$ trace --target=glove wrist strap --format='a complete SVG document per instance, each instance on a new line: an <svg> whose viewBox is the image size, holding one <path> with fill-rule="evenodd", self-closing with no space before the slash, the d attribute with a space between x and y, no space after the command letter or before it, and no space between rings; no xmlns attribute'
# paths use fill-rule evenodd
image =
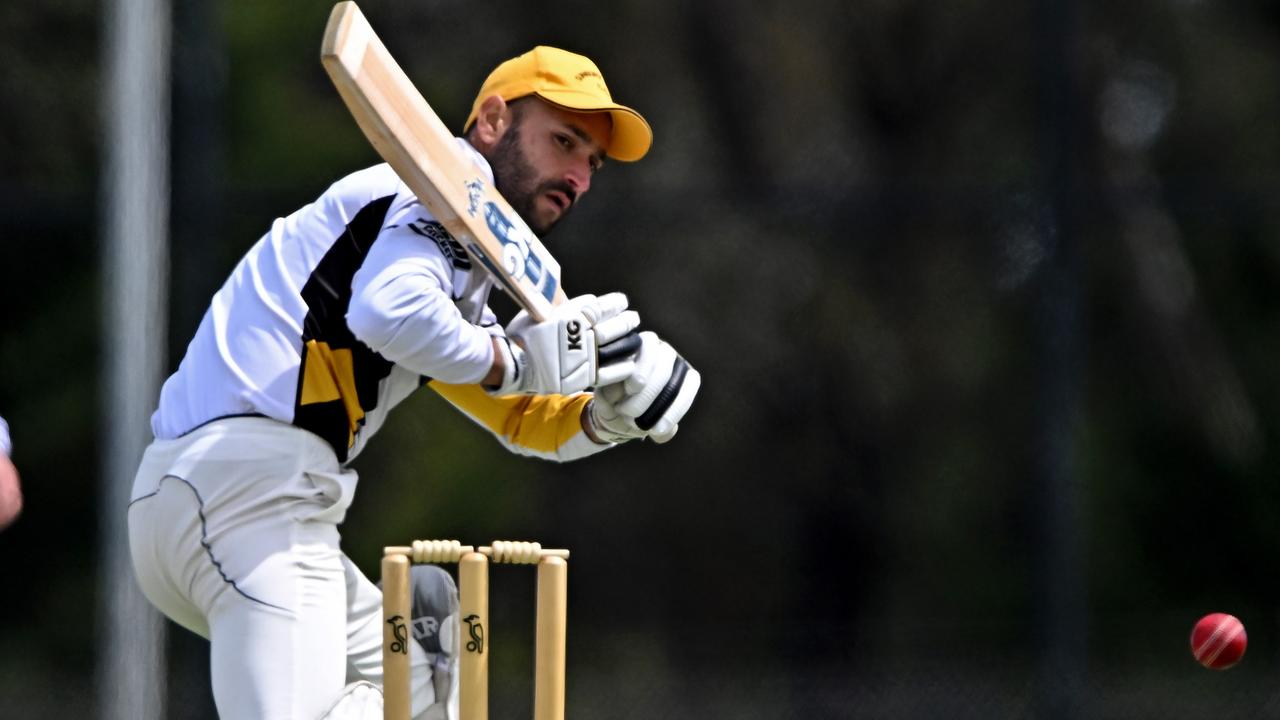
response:
<svg viewBox="0 0 1280 720"><path fill-rule="evenodd" d="M520 347L506 338L501 338L501 342L497 343L498 350L502 353L503 369L503 377L499 387L487 389L491 395L498 396L522 393L522 383L526 379L527 367L527 359L525 351Z"/></svg>

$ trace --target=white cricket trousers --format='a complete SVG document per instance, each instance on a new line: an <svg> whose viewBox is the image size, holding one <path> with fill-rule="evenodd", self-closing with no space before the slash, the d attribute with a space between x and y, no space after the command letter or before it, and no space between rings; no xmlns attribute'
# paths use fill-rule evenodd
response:
<svg viewBox="0 0 1280 720"><path fill-rule="evenodd" d="M338 527L355 492L356 473L340 467L332 450L313 433L264 418L232 418L212 422L177 440L155 440L146 451L135 479L128 512L131 555L138 580L147 598L169 618L210 641L212 688L219 716L232 720L314 720L335 705L347 683L366 679L381 688L381 593L340 550ZM411 641L415 716L435 701L429 661L419 644Z"/></svg>

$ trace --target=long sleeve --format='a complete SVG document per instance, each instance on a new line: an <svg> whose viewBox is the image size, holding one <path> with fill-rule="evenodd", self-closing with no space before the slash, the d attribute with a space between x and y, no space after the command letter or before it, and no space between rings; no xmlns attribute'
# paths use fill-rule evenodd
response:
<svg viewBox="0 0 1280 720"><path fill-rule="evenodd" d="M476 383L485 376L494 361L490 333L463 316L456 301L468 290L464 285L474 273L460 266L467 258L454 255L450 239L415 200L391 218L353 279L351 300L346 321L354 336L388 360L421 375L451 383Z"/></svg>
<svg viewBox="0 0 1280 720"><path fill-rule="evenodd" d="M581 415L592 396L588 392L571 395L516 395L493 397L477 385L453 385L432 380L430 387L494 436L508 449L519 454L561 462L577 460L597 453L614 446L597 444L588 437L581 427Z"/></svg>

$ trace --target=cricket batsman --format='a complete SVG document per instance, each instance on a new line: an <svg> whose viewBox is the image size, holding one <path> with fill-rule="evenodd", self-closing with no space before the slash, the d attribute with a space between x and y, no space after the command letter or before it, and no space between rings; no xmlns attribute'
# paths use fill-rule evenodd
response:
<svg viewBox="0 0 1280 720"><path fill-rule="evenodd" d="M639 328L640 318L621 293L572 297L542 323L521 312L502 328L487 303L495 284L384 163L341 178L310 204L277 221L246 253L213 298L176 372L165 381L151 422L154 435L138 469L128 510L131 555L138 580L148 599L174 622L210 640L212 691L220 716L237 720L381 717L381 593L342 552L338 528L357 490L357 474L348 466L387 419L390 410L425 384L514 452L555 461L573 461L634 440L670 441L698 391L701 376L655 333L641 331L638 351L616 352ZM537 234L546 234L580 202L607 158L625 162L641 160L652 144L651 128L637 111L614 102L597 66L586 57L547 46L498 65L483 84L457 143ZM456 704L439 641L411 643L415 717L456 717ZM414 572L420 614L436 614L436 628L457 601L446 573Z"/></svg>

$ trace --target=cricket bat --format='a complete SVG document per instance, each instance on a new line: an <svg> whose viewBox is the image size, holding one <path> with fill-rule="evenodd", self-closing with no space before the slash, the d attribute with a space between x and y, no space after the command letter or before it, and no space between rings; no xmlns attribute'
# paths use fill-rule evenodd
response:
<svg viewBox="0 0 1280 720"><path fill-rule="evenodd" d="M546 321L552 308L567 298L560 281L561 268L530 228L456 144L456 140L379 39L354 1L335 4L325 30L321 53L322 63L361 130L379 153L430 212L511 297L537 321Z"/></svg>

